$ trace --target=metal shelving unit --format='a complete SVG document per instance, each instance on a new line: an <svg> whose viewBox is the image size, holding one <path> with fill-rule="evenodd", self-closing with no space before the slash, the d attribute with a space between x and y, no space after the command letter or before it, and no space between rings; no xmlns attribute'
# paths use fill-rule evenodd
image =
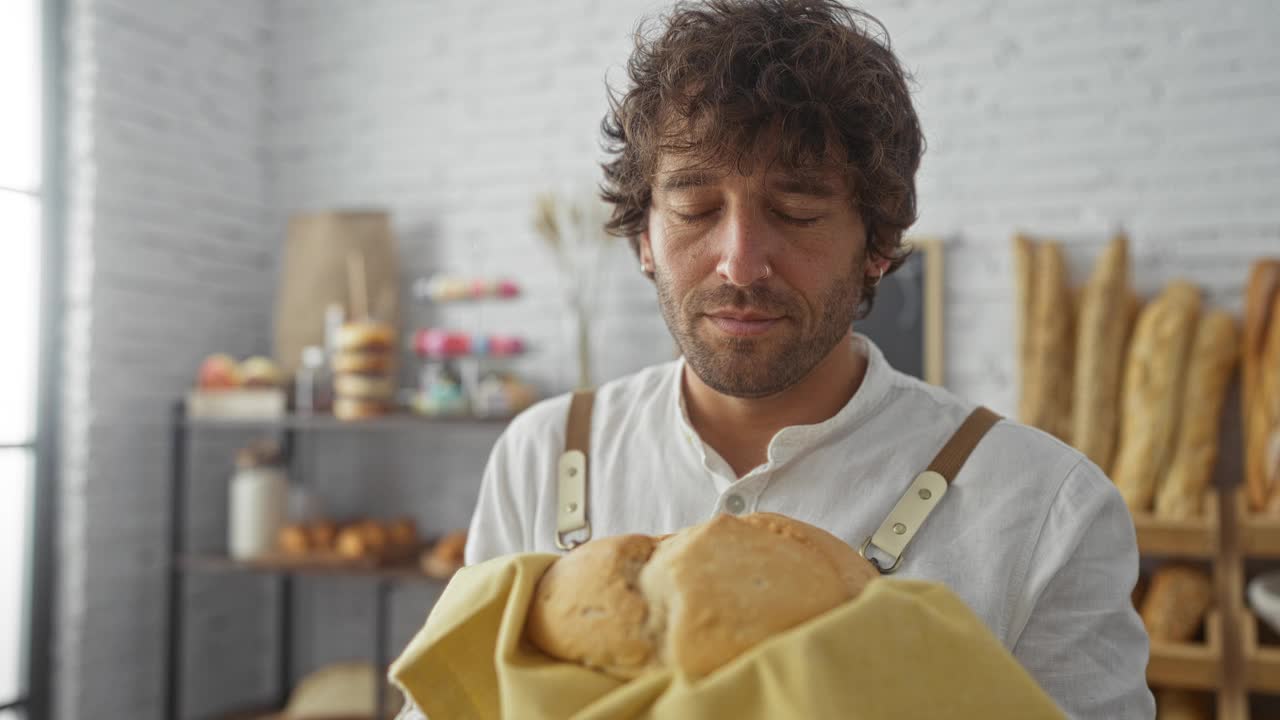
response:
<svg viewBox="0 0 1280 720"><path fill-rule="evenodd" d="M421 431L448 425L456 426L497 427L508 421L498 419L454 418L434 419L400 415L350 422L323 415L292 415L277 419L257 420L187 418L185 402L177 402L171 417L170 531L168 553L168 586L165 685L165 718L182 718L182 672L185 610L184 589L187 575L194 573L248 573L269 575L278 579L276 644L279 650L276 708L284 706L291 690L293 634L291 612L296 576L358 577L371 581L374 591L372 656L375 668L386 668L390 661L387 634L391 592L399 583L442 583L409 566L367 567L326 567L264 562L242 562L220 555L188 552L186 541L187 519L188 453L193 431L249 430L279 433L291 480L299 480L296 446L296 433ZM385 696L380 684L375 684L377 717L383 717Z"/></svg>

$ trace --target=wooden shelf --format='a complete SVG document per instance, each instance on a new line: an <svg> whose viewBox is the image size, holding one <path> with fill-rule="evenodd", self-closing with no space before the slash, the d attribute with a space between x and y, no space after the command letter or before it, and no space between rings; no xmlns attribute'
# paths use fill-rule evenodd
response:
<svg viewBox="0 0 1280 720"><path fill-rule="evenodd" d="M1258 620L1252 613L1244 611L1241 623L1241 637L1245 662L1246 685L1249 690L1280 695L1280 646L1268 645L1259 645L1257 627Z"/></svg>
<svg viewBox="0 0 1280 720"><path fill-rule="evenodd" d="M1219 549L1219 514L1217 493L1211 492L1206 494L1202 515L1194 519L1179 520L1157 517L1149 513L1136 513L1133 517L1139 550L1142 555L1165 556L1208 559L1216 557Z"/></svg>
<svg viewBox="0 0 1280 720"><path fill-rule="evenodd" d="M180 422L187 427L218 430L257 430L286 429L328 431L411 431L426 428L437 429L449 427L468 428L500 429L510 422L509 418L445 417L434 418L405 413L397 413L363 420L340 420L329 414L302 415L292 414L277 418L250 419L193 417L185 417Z"/></svg>
<svg viewBox="0 0 1280 720"><path fill-rule="evenodd" d="M1239 521L1240 544L1242 555L1251 558L1280 558L1280 516L1266 515L1249 512L1243 492L1237 492L1235 497L1237 517Z"/></svg>
<svg viewBox="0 0 1280 720"><path fill-rule="evenodd" d="M274 558L248 561L242 561L219 555L186 555L179 560L179 569L190 572L225 573L252 573L285 574L304 576L361 577L442 583L447 581L428 576L415 564L406 564L381 566L300 559L283 560Z"/></svg>
<svg viewBox="0 0 1280 720"><path fill-rule="evenodd" d="M1175 643L1152 640L1147 675L1148 683L1154 687L1171 687L1198 690L1214 690L1220 687L1222 680L1223 650L1221 620L1219 613L1215 610L1210 613L1206 620L1204 643Z"/></svg>

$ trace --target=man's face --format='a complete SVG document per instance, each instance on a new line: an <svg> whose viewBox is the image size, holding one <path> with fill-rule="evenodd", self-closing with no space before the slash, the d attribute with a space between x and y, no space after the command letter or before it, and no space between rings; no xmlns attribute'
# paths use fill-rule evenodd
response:
<svg viewBox="0 0 1280 720"><path fill-rule="evenodd" d="M731 171L710 173L691 170L677 158L664 157L656 173L647 231L641 238L642 259L654 272L662 313L690 366L702 381L720 393L743 398L767 397L787 389L804 377L850 332L866 272L865 229L843 178L837 173L799 174L766 167L767 163L755 162L750 176Z"/></svg>

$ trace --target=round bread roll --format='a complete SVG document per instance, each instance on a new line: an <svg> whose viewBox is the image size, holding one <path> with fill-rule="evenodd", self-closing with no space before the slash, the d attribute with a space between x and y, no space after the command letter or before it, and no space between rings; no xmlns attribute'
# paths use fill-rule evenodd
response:
<svg viewBox="0 0 1280 720"><path fill-rule="evenodd" d="M366 351L385 351L394 347L395 337L394 329L389 325L373 322L353 322L345 324L339 329L336 340L337 349L341 351L357 352Z"/></svg>
<svg viewBox="0 0 1280 720"><path fill-rule="evenodd" d="M296 525L287 525L280 528L277 535L277 544L280 550L289 555L305 555L311 548L306 528Z"/></svg>
<svg viewBox="0 0 1280 720"><path fill-rule="evenodd" d="M391 411L387 402L346 397L337 397L334 402L333 413L337 419L346 421L367 419L381 417Z"/></svg>
<svg viewBox="0 0 1280 720"><path fill-rule="evenodd" d="M352 559L359 559L371 554L371 550L367 542L361 527L357 526L347 526L338 533L336 541L336 550L341 556Z"/></svg>
<svg viewBox="0 0 1280 720"><path fill-rule="evenodd" d="M361 535L368 553L374 556L379 556L386 551L390 542L390 538L387 529L377 522L372 520L361 522L359 526Z"/></svg>
<svg viewBox="0 0 1280 720"><path fill-rule="evenodd" d="M381 401L387 401L395 395L395 383L391 378L378 376L355 374L339 374L335 377L334 384L335 393L340 397L346 399L357 399Z"/></svg>
<svg viewBox="0 0 1280 720"><path fill-rule="evenodd" d="M553 563L539 582L529 612L525 633L532 644L556 659L576 662L628 680L657 667L669 666L691 678L703 677L769 637L796 626L858 596L869 581L879 576L874 567L840 539L806 523L772 513L753 513L740 518L726 514L668 536L623 535L588 542Z"/></svg>
<svg viewBox="0 0 1280 720"><path fill-rule="evenodd" d="M420 562L423 572L429 576L442 579L447 578L463 566L464 562L464 550L468 531L460 530L448 533L431 549L423 553L420 558Z"/></svg>
<svg viewBox="0 0 1280 720"><path fill-rule="evenodd" d="M394 355L389 352L339 352L334 355L333 362L333 371L338 374L351 373L360 373L380 375L387 375L394 369Z"/></svg>
<svg viewBox="0 0 1280 720"><path fill-rule="evenodd" d="M389 541L391 545L401 548L415 547L418 543L417 529L415 521L409 517L403 517L392 521L386 528Z"/></svg>
<svg viewBox="0 0 1280 720"><path fill-rule="evenodd" d="M310 546L314 549L323 550L328 550L333 548L337 534L337 527L332 521L326 520L319 520L307 526L306 528Z"/></svg>
<svg viewBox="0 0 1280 720"><path fill-rule="evenodd" d="M239 370L244 386L249 387L278 387L283 385L283 374L278 365L271 359L261 356L255 356L247 359L239 365Z"/></svg>

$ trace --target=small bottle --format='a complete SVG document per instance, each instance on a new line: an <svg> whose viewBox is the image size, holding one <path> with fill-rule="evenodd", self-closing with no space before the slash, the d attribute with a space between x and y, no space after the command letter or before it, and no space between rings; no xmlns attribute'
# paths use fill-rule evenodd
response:
<svg viewBox="0 0 1280 720"><path fill-rule="evenodd" d="M300 414L310 414L330 411L332 407L332 380L327 369L324 349L318 346L307 346L302 353L302 362L295 378L295 393L294 404L296 412Z"/></svg>

